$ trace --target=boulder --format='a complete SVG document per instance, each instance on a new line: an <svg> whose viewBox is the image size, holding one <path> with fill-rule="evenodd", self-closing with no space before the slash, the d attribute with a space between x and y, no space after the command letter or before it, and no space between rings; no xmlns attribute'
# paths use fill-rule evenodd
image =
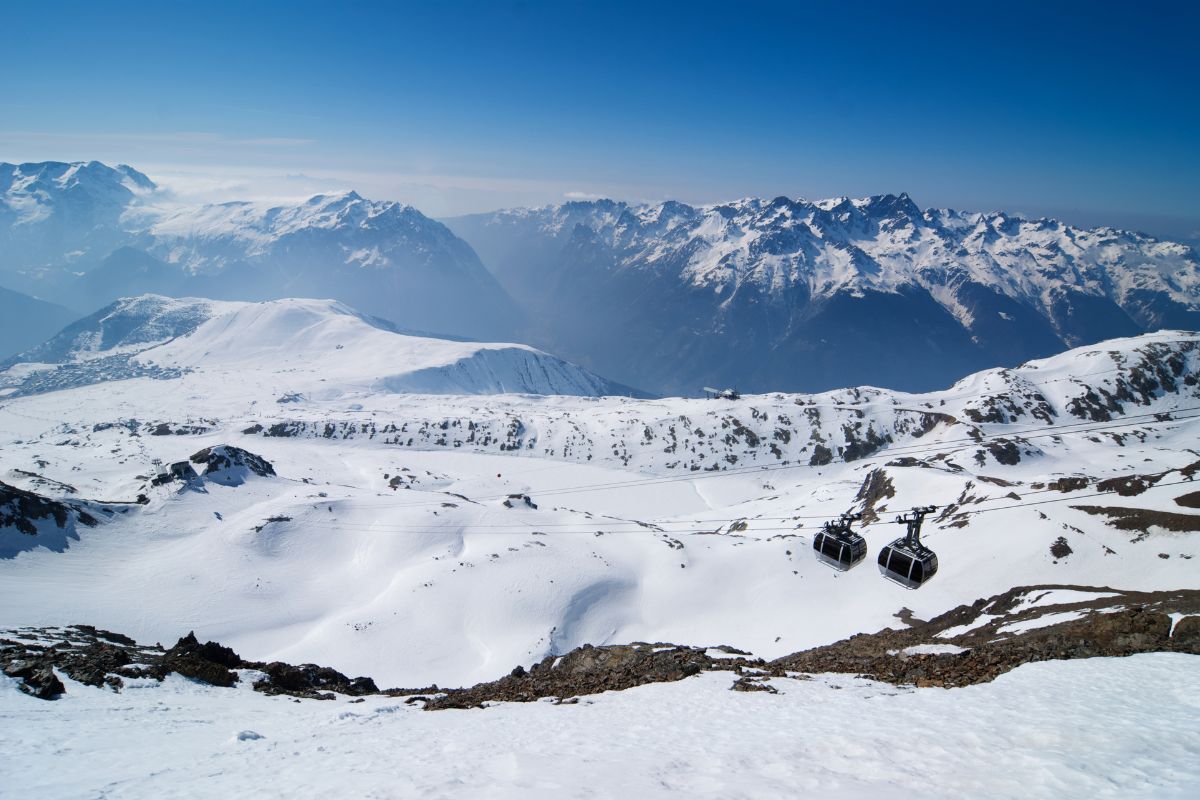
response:
<svg viewBox="0 0 1200 800"><path fill-rule="evenodd" d="M238 676L229 669L242 666L241 658L231 649L211 641L203 644L198 641L192 631L186 636L180 639L177 644L165 653L162 663L162 673L175 672L190 678L213 685L227 687L234 685L238 680Z"/></svg>

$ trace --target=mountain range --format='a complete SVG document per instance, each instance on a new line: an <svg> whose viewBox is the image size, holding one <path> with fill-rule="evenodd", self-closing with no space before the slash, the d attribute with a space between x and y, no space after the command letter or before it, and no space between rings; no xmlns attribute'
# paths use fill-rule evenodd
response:
<svg viewBox="0 0 1200 800"><path fill-rule="evenodd" d="M146 176L127 165L45 163L0 166L0 285L71 308L91 309L117 298L145 293L254 302L289 297L331 298L403 328L498 341L524 341L626 385L664 394L699 395L703 386L735 386L746 391L813 391L851 385L875 385L916 392L940 388L978 369L1013 365L1079 345L1166 328L1200 329L1200 260L1189 246L1112 228L1080 229L1051 219L921 208L905 194L809 202L785 197L696 206L675 202L636 205L607 199L434 220L401 203L369 200L349 191L288 203L234 202L200 206L182 206ZM50 334L42 329L18 344L6 338L0 352L14 353Z"/></svg>
<svg viewBox="0 0 1200 800"><path fill-rule="evenodd" d="M1054 220L921 208L905 194L811 202L780 197L695 207L676 202L643 205L601 200L446 219L449 227L472 244L502 284L536 322L528 339L620 380L667 393L695 394L702 386L736 384L749 390L812 390L865 383L915 391L941 387L972 371L996 364L1008 366L1106 338L1162 328L1200 328L1200 262L1192 248L1113 228L1079 229Z"/></svg>
<svg viewBox="0 0 1200 800"><path fill-rule="evenodd" d="M196 207L178 205L149 178L128 166L109 167L98 162L67 164L0 164L0 284L76 307L91 308L122 296L154 292L180 297L195 296L252 301L293 297L333 298L411 328L477 337L511 339L520 314L468 244L408 205L367 200L352 192L316 196L290 205L235 202Z"/></svg>

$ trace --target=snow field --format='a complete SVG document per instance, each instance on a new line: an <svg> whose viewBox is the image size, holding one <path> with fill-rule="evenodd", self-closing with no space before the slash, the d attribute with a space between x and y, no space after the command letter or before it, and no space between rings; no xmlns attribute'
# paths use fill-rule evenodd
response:
<svg viewBox="0 0 1200 800"><path fill-rule="evenodd" d="M151 501L65 542L44 541L0 563L0 626L91 624L169 645L189 630L233 647L248 659L322 663L390 686L469 685L581 645L640 641L733 646L768 659L863 632L899 626L902 608L921 620L1019 585L1060 584L1153 590L1195 586L1196 533L1152 528L1148 536L1119 529L1073 505L1180 511L1173 499L1193 490L1177 471L1194 463L1197 419L1144 420L1124 428L1120 441L1062 410L1093 384L1115 388L1116 372L1148 356L1142 337L1066 354L1013 371L983 373L945 392L914 396L864 388L813 396L767 395L724 401L509 395L474 396L383 394L371 389L374 347L352 346L347 336L395 337L328 303L297 301L243 306L143 355L196 369L180 378L122 380L6 400L0 406L0 481L61 496L130 501L143 490ZM986 457L964 423L941 424L920 437L892 423L917 407L967 420L983 396L1017 383L1030 384L1071 428L1055 428L1014 465ZM236 445L269 459L279 475L228 488L209 482L144 489L156 458L168 464L219 443ZM896 514L927 503L956 509L927 519L923 538L939 555L942 569L930 584L913 593L880 579L873 555L904 530L891 522ZM873 505L879 521L862 527L872 558L847 574L836 573L813 560L810 540L822 522L862 503L858 492L877 469L888 480ZM803 442L838 442L842 429L862 422L896 434L893 445L863 459L809 467ZM1140 495L1092 497L1101 477L1176 470ZM1131 412L1176 412L1194 401L1180 392L1158 394ZM1042 429L1027 413L1018 422L981 425L989 437ZM1089 488L1065 493L1045 486L1055 478L1088 475ZM703 453L734 471L714 472L680 466ZM311 425L297 438L243 432L300 424ZM484 426L521 432L511 438L465 441ZM528 494L539 507L504 508L508 494ZM183 435L152 435L161 422L188 427ZM781 416L791 418L792 437L773 437ZM664 452L672 425L680 445L688 454ZM1073 552L1058 559L1049 548L1063 536ZM275 349L285 336L294 336L298 355ZM765 443L788 447L787 466ZM31 473L77 488L55 490ZM1176 347L1188 348L1195 336L1178 333ZM398 352L397 370L412 365ZM293 391L305 398L277 403Z"/></svg>
<svg viewBox="0 0 1200 800"><path fill-rule="evenodd" d="M426 712L397 698L368 697L363 703L305 701L202 686L176 676L114 693L68 682L68 694L54 704L32 699L0 684L0 777L11 796L49 798L367 797L580 798L592 797L849 798L1187 798L1200 791L1200 672L1195 655L1152 654L1024 665L988 684L953 690L898 688L841 674L771 681L781 694L730 692L731 673L709 673L683 681L584 698L576 705L500 704L483 710Z"/></svg>

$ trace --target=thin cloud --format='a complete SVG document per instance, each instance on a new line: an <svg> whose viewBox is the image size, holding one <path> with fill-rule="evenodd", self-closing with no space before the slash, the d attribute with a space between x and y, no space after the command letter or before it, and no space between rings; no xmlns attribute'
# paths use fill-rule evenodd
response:
<svg viewBox="0 0 1200 800"><path fill-rule="evenodd" d="M236 138L213 132L181 131L150 133L109 132L105 133L76 133L12 130L0 132L0 142L19 142L49 140L64 142L149 143L193 145L287 147L296 147L314 144L316 140L292 137L266 137Z"/></svg>

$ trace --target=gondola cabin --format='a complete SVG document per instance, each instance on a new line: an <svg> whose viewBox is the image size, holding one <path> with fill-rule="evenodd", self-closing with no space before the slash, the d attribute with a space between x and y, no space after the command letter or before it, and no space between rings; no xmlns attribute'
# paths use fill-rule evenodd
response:
<svg viewBox="0 0 1200 800"><path fill-rule="evenodd" d="M920 542L920 530L924 517L937 509L933 505L914 509L908 515L898 516L895 522L908 525L907 535L891 542L880 551L877 562L881 573L884 577L910 589L918 589L936 574L938 567L938 560L936 554Z"/></svg>
<svg viewBox="0 0 1200 800"><path fill-rule="evenodd" d="M867 545L865 539L859 534L851 530L851 523L860 518L861 514L847 515L836 521L826 523L813 539L813 549L817 559L839 571L847 571L863 561L867 554Z"/></svg>
<svg viewBox="0 0 1200 800"><path fill-rule="evenodd" d="M939 566L936 554L926 546L919 544L914 547L906 543L906 536L892 542L881 550L878 559L879 568L884 577L910 589L917 589L935 575Z"/></svg>

